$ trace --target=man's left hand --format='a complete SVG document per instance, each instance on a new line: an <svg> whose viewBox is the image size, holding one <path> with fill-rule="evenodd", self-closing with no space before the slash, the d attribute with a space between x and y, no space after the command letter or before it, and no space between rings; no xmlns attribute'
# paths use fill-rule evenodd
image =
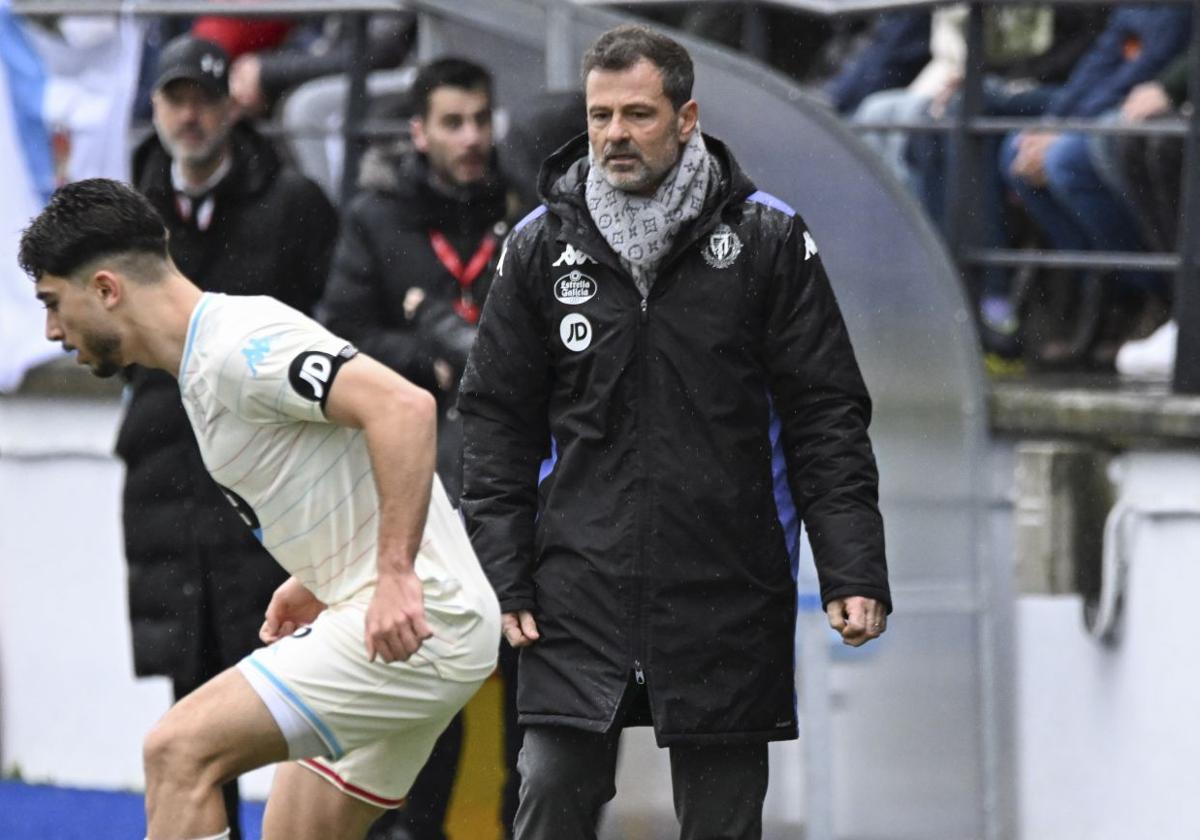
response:
<svg viewBox="0 0 1200 840"><path fill-rule="evenodd" d="M883 603L874 599L860 596L834 599L827 604L826 611L831 627L840 633L845 644L858 647L886 632L887 610Z"/></svg>
<svg viewBox="0 0 1200 840"><path fill-rule="evenodd" d="M381 575L367 611L365 625L365 641L369 660L374 661L377 656L386 663L406 660L419 649L424 640L433 636L424 614L422 584L414 571Z"/></svg>

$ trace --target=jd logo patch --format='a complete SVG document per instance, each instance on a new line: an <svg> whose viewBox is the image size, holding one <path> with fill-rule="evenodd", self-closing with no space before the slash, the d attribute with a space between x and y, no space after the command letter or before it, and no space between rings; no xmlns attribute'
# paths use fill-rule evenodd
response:
<svg viewBox="0 0 1200 840"><path fill-rule="evenodd" d="M565 347L574 352L580 352L586 349L590 345L592 338L592 328L587 318L577 313L573 313L564 317L560 324L560 337Z"/></svg>
<svg viewBox="0 0 1200 840"><path fill-rule="evenodd" d="M557 300L568 305L580 305L595 297L598 287L595 280L582 272L575 270L559 278L556 282L554 288L554 294Z"/></svg>
<svg viewBox="0 0 1200 840"><path fill-rule="evenodd" d="M318 351L310 351L298 355L291 364L289 370L289 380L292 387L299 395L313 402L319 402L324 399L334 367L334 356Z"/></svg>
<svg viewBox="0 0 1200 840"><path fill-rule="evenodd" d="M710 236L707 245L702 249L702 254L706 262L713 268L721 269L729 267L736 260L742 249L742 243L736 233L727 224L720 224Z"/></svg>

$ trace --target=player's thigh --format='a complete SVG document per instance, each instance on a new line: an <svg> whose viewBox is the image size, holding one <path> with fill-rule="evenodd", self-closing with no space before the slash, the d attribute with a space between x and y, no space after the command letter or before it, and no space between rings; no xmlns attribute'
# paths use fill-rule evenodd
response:
<svg viewBox="0 0 1200 840"><path fill-rule="evenodd" d="M146 738L145 749L147 771L152 774L180 768L205 771L207 781L228 779L255 768L287 759L287 744L268 709L243 675L231 667L177 702L153 728Z"/></svg>
<svg viewBox="0 0 1200 840"><path fill-rule="evenodd" d="M361 840L371 825L385 810L341 791L316 774L293 762L281 764L277 769L263 820L263 840Z"/></svg>

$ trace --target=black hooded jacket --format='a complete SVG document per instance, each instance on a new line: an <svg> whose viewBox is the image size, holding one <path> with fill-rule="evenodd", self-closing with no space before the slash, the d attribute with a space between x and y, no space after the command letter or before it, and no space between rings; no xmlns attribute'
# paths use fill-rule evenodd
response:
<svg viewBox="0 0 1200 840"><path fill-rule="evenodd" d="M181 684L193 685L213 668L201 659L212 656L228 666L257 645L257 632L272 591L287 576L259 544L210 477L203 464L174 379L169 374L135 366L129 369L129 400L116 448L126 465L123 516L135 668L139 675L167 674ZM324 285L336 230L336 213L317 185L282 164L272 145L246 125L238 125L232 133L233 167L215 188L212 219L205 231L182 219L176 207L168 154L153 134L136 149L133 164L134 186L150 199L168 226L170 255L183 273L207 291L271 295L302 311L311 311Z"/></svg>
<svg viewBox="0 0 1200 840"><path fill-rule="evenodd" d="M438 471L450 499L457 501L461 486L461 427L454 405L458 389L441 390L433 373L435 359L447 361L456 384L476 328L457 314L453 304L464 296L458 282L435 253L430 232L440 232L465 266L487 241L492 256L466 294L479 306L485 297L500 244L505 232L506 197L505 184L497 177L456 196L433 187L425 157L399 148L375 148L365 155L360 172L359 190L345 210L342 232L336 249L329 284L320 306L320 318L332 331L353 342L362 351L435 394L439 402ZM406 313L406 298L419 289L424 301Z"/></svg>
<svg viewBox="0 0 1200 840"><path fill-rule="evenodd" d="M505 611L532 610L542 638L522 652L518 703L522 722L609 731L633 680L645 681L658 743L765 741L795 737L793 642L797 600L794 573L798 517L804 519L817 560L823 600L862 594L890 604L875 463L867 433L871 406L839 311L804 221L780 201L756 190L721 142L705 138L725 174L718 194L675 240L645 301L597 229L585 206L586 138L580 137L554 154L543 169L540 187L545 205L516 227L506 244L459 394L466 438L463 507L472 541Z"/></svg>

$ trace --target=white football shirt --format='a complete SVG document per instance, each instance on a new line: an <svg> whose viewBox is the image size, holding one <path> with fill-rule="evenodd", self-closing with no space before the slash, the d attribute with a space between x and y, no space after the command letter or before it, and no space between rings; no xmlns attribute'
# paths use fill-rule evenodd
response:
<svg viewBox="0 0 1200 840"><path fill-rule="evenodd" d="M356 354L354 348L311 319L272 298L205 293L192 314L178 378L183 401L208 469L267 550L325 604L340 603L377 580L376 550L379 513L377 492L363 430L330 424L322 408L340 365ZM461 521L435 475L425 531L414 569L426 584L426 596L449 602L439 605L485 616L497 610L495 597L479 565Z"/></svg>

